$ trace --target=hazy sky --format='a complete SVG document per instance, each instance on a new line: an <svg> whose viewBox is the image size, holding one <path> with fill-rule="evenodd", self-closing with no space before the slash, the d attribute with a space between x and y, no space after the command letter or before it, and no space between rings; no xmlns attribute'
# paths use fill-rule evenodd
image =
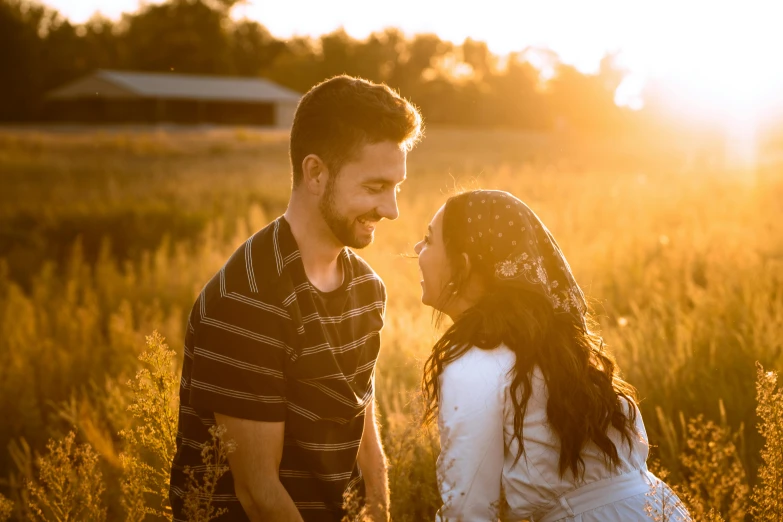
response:
<svg viewBox="0 0 783 522"><path fill-rule="evenodd" d="M365 37L372 31L392 26L400 28L407 33L434 32L446 39L460 43L466 37L486 41L494 52L505 53L532 45L552 48L565 61L585 71L593 71L606 51L620 51L621 62L635 74L626 85L631 93L648 77L666 78L687 99L700 103L737 105L738 110L765 105L783 90L783 60L778 56L783 47L783 31L779 29L783 14L783 0L645 0L541 0L537 1L487 0L467 2L460 0L399 0L392 2L345 0L253 0L234 8L233 16L255 18L278 37L321 34L343 26L353 37ZM138 8L138 0L49 0L48 3L76 22L84 21L97 10L112 18Z"/></svg>

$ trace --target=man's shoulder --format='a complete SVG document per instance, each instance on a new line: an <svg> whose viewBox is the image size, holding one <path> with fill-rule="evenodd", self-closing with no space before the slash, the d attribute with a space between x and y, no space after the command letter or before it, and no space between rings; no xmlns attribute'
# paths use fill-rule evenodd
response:
<svg viewBox="0 0 783 522"><path fill-rule="evenodd" d="M272 245L274 240L274 222L255 233L238 247L224 264L204 286L191 311L190 326L194 332L206 324L208 328L215 327L219 330L247 336L247 331L269 337L278 326L279 321L289 322L290 316L282 304L277 282L279 279Z"/></svg>
<svg viewBox="0 0 783 522"><path fill-rule="evenodd" d="M233 252L219 273L214 277L222 279L222 293L230 292L263 300L271 299L273 295L272 290L279 275L278 264L275 254L275 221L272 222L252 235Z"/></svg>

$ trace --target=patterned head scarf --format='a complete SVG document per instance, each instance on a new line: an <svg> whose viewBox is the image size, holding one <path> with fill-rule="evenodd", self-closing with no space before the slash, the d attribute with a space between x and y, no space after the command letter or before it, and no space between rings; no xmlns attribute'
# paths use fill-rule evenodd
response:
<svg viewBox="0 0 783 522"><path fill-rule="evenodd" d="M494 277L499 283L516 286L543 296L550 302L556 314L569 314L584 326L587 308L584 294L573 277L570 267L553 236L533 211L523 202L508 192L491 190L478 190L468 194L464 225L467 236L468 253L475 257L482 263L494 269Z"/></svg>

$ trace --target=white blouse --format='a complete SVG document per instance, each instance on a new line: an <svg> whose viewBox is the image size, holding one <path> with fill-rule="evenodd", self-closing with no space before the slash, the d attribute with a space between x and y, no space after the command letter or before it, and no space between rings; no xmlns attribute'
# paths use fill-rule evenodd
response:
<svg viewBox="0 0 783 522"><path fill-rule="evenodd" d="M669 489L645 468L649 444L641 415L637 409L636 428L638 436L630 447L616 430L610 428L609 436L618 448L620 467L614 471L606 466L603 454L594 444L588 443L582 453L585 469L583 481L577 481L569 470L560 478L558 470L560 446L557 437L548 425L546 411L548 393L542 372L536 367L531 379L532 389L524 420L524 454L515 465L518 445L513 436L513 408L509 391L515 355L508 347L503 345L491 351L474 347L445 367L440 379L439 421L441 450L437 465L438 479L443 505L438 514L438 521L469 522L497 520L502 486L507 504L503 509L511 520L605 522L650 521L644 509L656 487ZM674 520L690 520L686 511L677 508Z"/></svg>

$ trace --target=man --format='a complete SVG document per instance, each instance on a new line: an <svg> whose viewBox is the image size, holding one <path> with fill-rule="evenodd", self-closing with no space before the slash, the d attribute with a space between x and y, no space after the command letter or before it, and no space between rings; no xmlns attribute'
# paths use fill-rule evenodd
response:
<svg viewBox="0 0 783 522"><path fill-rule="evenodd" d="M228 457L230 470L219 482L212 505L227 512L220 520L285 521L340 521L343 494L357 487L363 494L374 521L388 520L388 491L385 460L375 419L374 373L387 295L382 281L362 259L346 247L361 248L371 244L377 222L398 217L396 194L406 175L406 154L421 137L421 116L415 108L387 87L342 75L317 85L302 98L295 115L289 144L294 184L286 213L252 236L205 286L192 310L188 324L182 373L177 451L172 467L170 496L175 520L185 520L183 500L187 486L184 466L190 466L198 478L204 470L199 445L211 439L208 429L216 423L226 426L225 438L235 440L238 449Z"/></svg>

